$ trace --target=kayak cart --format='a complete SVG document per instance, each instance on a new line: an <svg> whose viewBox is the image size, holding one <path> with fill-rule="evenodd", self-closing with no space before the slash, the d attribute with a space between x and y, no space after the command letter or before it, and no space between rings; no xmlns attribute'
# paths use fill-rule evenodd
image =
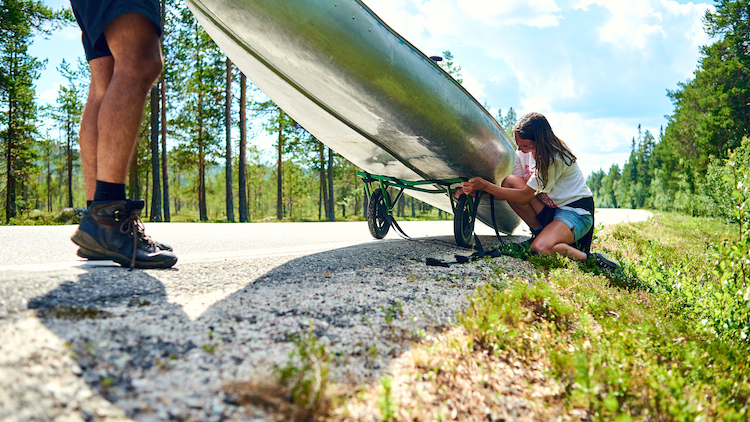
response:
<svg viewBox="0 0 750 422"><path fill-rule="evenodd" d="M363 181L368 199L367 216L368 227L372 236L378 239L384 238L392 225L403 237L408 237L398 225L393 216L393 210L405 191L409 190L432 194L443 194L449 197L453 211L454 219L454 237L457 244L462 247L468 247L472 238L476 218L476 214L483 192L474 197L462 193L457 199L455 194L458 190L460 183L469 179L466 178L421 180L417 181L408 181L388 176L375 175L365 172L356 172ZM396 192L392 199L389 193L389 189Z"/></svg>

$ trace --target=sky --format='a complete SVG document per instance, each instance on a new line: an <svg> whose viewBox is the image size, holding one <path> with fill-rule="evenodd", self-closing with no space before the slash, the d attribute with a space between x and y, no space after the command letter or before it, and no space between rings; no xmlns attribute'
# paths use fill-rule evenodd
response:
<svg viewBox="0 0 750 422"><path fill-rule="evenodd" d="M519 116L532 111L544 113L556 134L572 149L585 176L599 169L607 171L614 163L622 167L629 157L632 139L638 135L638 124L656 136L674 108L666 93L693 76L700 54L700 47L712 42L703 30L702 19L707 10L714 11L713 3L664 0L363 0L382 20L427 55L439 55L448 49L462 68L463 85L480 103L489 105L491 114L513 107ZM79 29L74 25L45 38L37 37L29 53L49 61L36 85L40 103L54 103L59 85L65 81L56 68L63 59L74 63L83 56ZM271 150L272 137L262 135L253 140L261 149ZM43 0L49 7L58 8L69 5L68 0Z"/></svg>

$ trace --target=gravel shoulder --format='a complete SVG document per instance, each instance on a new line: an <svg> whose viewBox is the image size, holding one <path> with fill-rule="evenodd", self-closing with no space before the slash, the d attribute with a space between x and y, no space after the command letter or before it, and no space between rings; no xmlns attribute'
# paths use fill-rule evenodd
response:
<svg viewBox="0 0 750 422"><path fill-rule="evenodd" d="M72 269L63 274L29 273L27 279L3 280L3 290L29 285L18 301L5 304L0 337L0 416L5 420L117 420L125 418L140 420L245 420L251 416L229 402L222 389L225 385L268 375L272 367L286 362L292 336L311 329L333 351L332 378L339 382L360 383L384 374L393 358L399 356L426 333L437 333L451 326L457 312L467 303L466 296L493 273L491 265L519 275L529 272L524 263L504 258L443 268L425 266L427 256L453 262L455 253L471 253L457 248L449 236L425 240L377 242L305 256L268 257L251 265L244 259L228 259L211 262L190 262L170 271L131 271L109 266ZM267 419L259 409L257 420Z"/></svg>
<svg viewBox="0 0 750 422"><path fill-rule="evenodd" d="M128 270L107 264L24 271L0 270L0 419L7 421L46 420L208 420L269 420L263 410L239 408L223 390L227 385L268 376L273 367L286 362L293 336L311 330L334 354L330 375L337 383L366 384L402 365L412 343L437 336L451 328L456 314L479 285L500 273L528 278L532 275L527 263L506 257L478 261L446 268L424 265L427 256L452 262L455 254L469 255L471 251L457 248L451 235L410 240L386 240L315 253L267 254L250 259L241 255L187 260L174 270ZM498 243L493 237L482 236L482 242L487 249ZM524 236L513 236L507 240L521 241Z"/></svg>

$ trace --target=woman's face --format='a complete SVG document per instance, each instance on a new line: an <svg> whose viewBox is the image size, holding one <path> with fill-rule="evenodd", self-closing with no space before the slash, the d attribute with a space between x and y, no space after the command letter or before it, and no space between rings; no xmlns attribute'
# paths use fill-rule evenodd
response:
<svg viewBox="0 0 750 422"><path fill-rule="evenodd" d="M535 153L536 142L529 140L520 138L517 132L514 132L514 137L517 144L520 150L525 153Z"/></svg>

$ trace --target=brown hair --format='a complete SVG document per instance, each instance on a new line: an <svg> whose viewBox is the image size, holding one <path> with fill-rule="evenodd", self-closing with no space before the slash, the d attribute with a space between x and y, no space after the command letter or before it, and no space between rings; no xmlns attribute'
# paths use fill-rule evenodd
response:
<svg viewBox="0 0 750 422"><path fill-rule="evenodd" d="M545 116L539 113L533 112L525 115L513 126L512 132L517 133L520 138L535 142L535 152L534 156L536 163L536 168L541 190L545 187L547 183L549 169L554 163L556 159L562 159L566 165L570 165L576 161L576 157L570 150L565 143L554 134L550 125Z"/></svg>

